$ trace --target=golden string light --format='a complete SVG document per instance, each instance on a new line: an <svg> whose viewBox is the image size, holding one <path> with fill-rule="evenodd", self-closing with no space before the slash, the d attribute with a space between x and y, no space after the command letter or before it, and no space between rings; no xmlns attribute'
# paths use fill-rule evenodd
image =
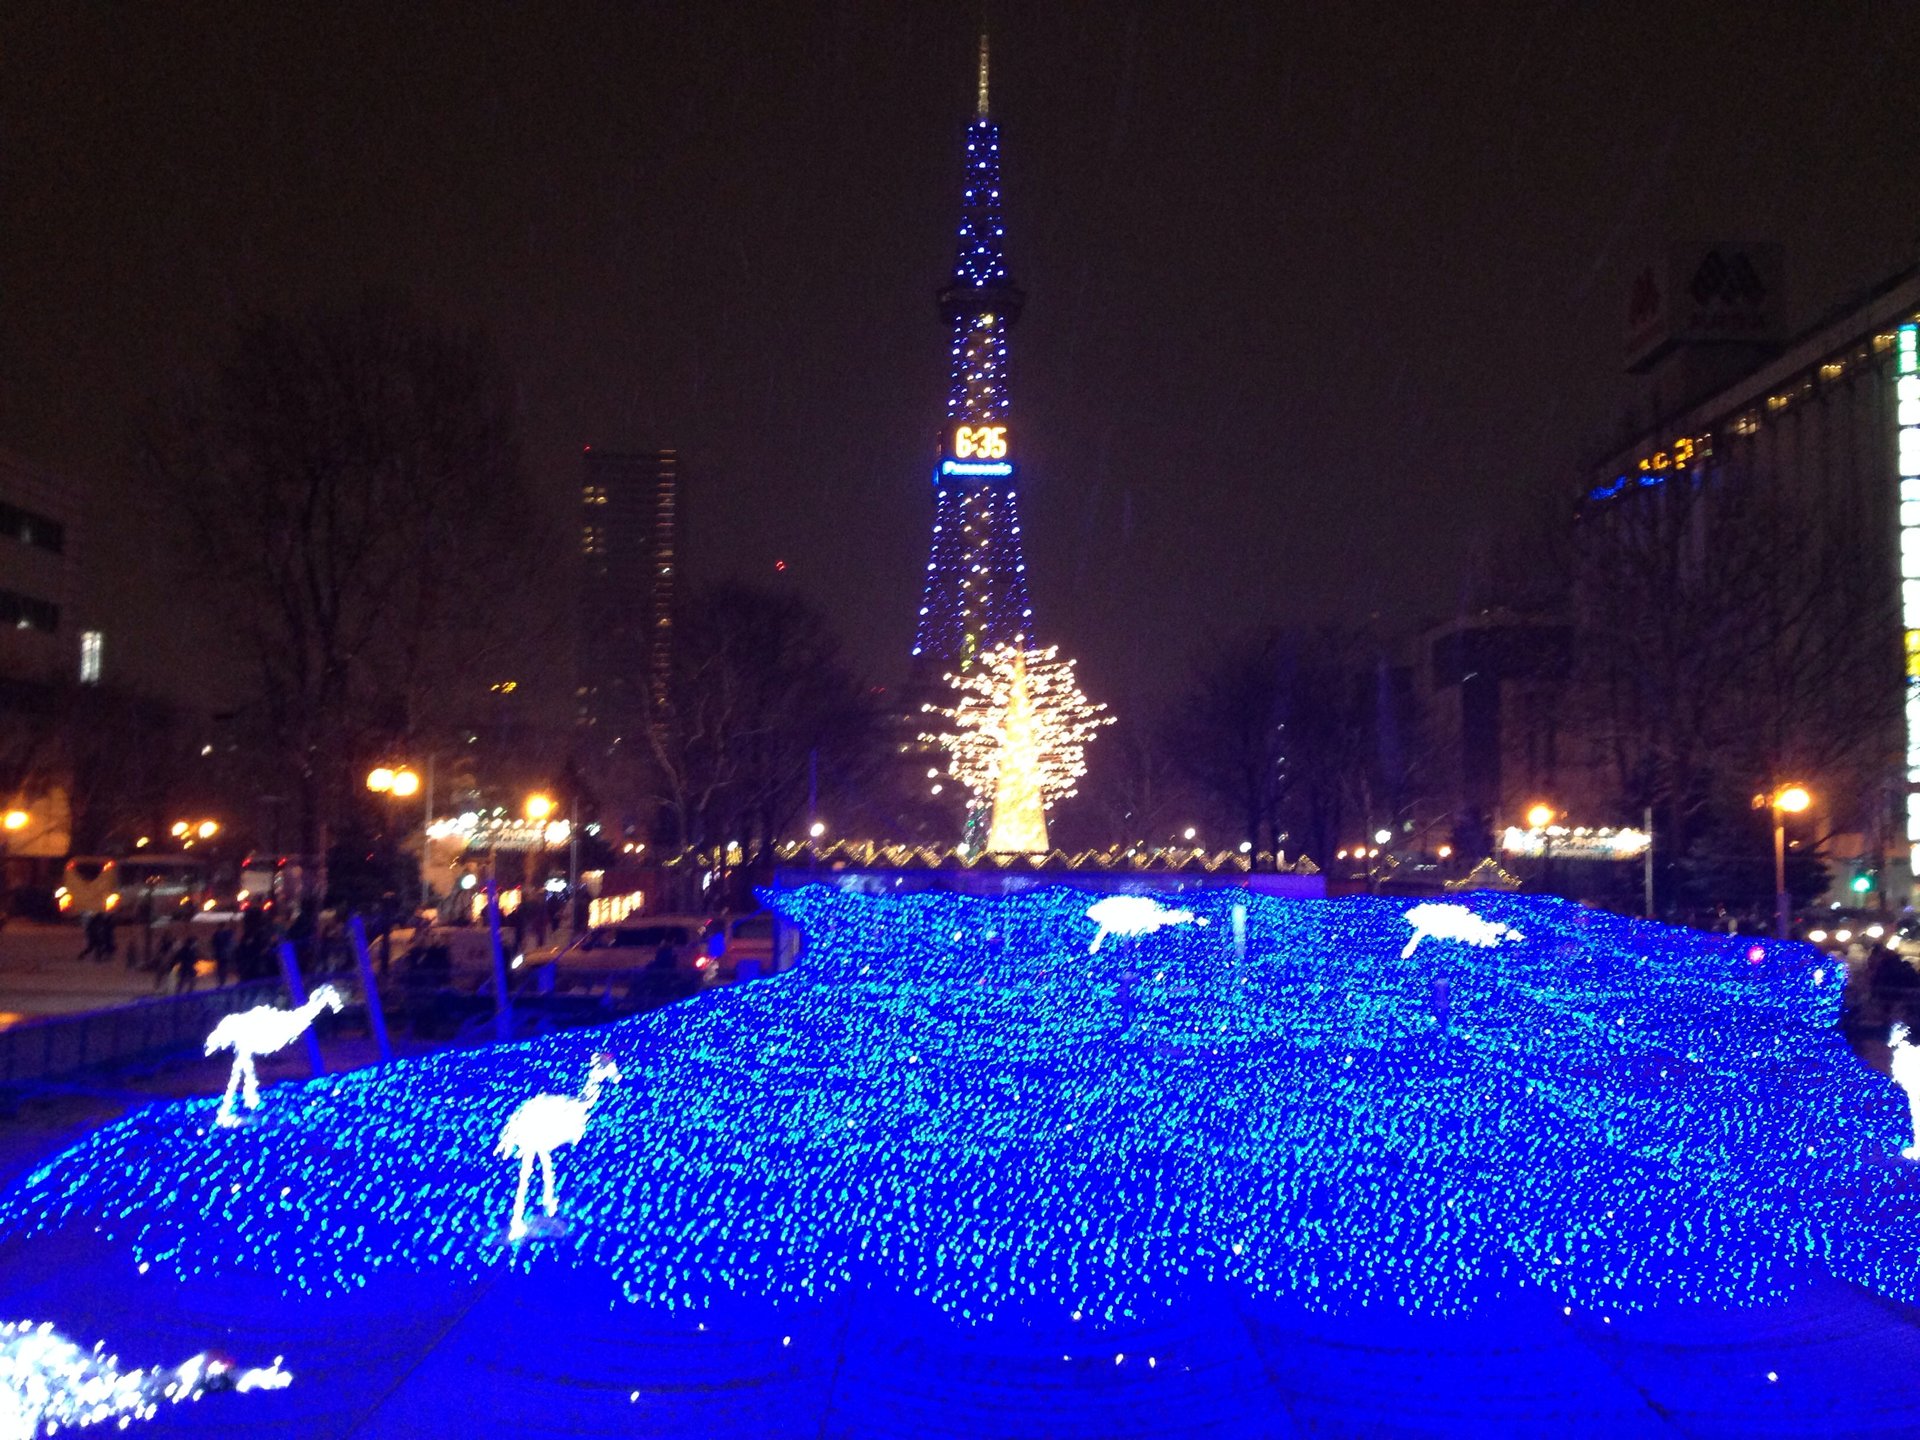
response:
<svg viewBox="0 0 1920 1440"><path fill-rule="evenodd" d="M1028 649L1005 643L987 651L965 673L945 677L956 693L952 706L926 705L923 712L940 728L921 734L921 741L943 747L949 754L949 774L983 803L993 801L1005 748L1008 712L1016 681L1017 661L1023 659L1032 753L1044 806L1075 795L1077 783L1086 773L1086 745L1100 727L1114 721L1104 704L1088 700L1074 680L1074 660L1059 657L1058 648Z"/></svg>

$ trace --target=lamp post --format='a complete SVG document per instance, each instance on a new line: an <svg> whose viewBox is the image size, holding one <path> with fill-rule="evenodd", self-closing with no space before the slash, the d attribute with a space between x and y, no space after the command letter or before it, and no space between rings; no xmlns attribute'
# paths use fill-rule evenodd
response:
<svg viewBox="0 0 1920 1440"><path fill-rule="evenodd" d="M400 799L408 799L422 792L422 781L418 772L406 765L391 767L382 765L371 770L366 779L366 786L370 791ZM428 874L432 797L431 783L425 787L425 810L422 826L422 845L419 881L420 907L424 911L429 897ZM429 757L429 774L433 761Z"/></svg>
<svg viewBox="0 0 1920 1440"><path fill-rule="evenodd" d="M1541 885L1543 889L1551 889L1551 845L1552 841L1551 826L1558 813L1552 805L1540 800L1529 807L1526 816L1529 826L1540 832L1542 841L1542 856Z"/></svg>
<svg viewBox="0 0 1920 1440"><path fill-rule="evenodd" d="M1785 843L1784 818L1787 813L1802 813L1810 807L1812 798L1809 791L1802 785L1795 783L1776 788L1769 799L1772 812L1775 874L1775 921L1776 939L1783 941L1789 939L1789 899L1785 875Z"/></svg>

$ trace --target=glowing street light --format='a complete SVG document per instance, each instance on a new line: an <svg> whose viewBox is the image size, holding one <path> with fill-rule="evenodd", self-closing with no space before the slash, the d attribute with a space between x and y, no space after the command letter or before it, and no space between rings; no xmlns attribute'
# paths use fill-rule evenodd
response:
<svg viewBox="0 0 1920 1440"><path fill-rule="evenodd" d="M524 804L524 814L529 821L544 822L554 814L555 803L549 796L536 792L527 797Z"/></svg>
<svg viewBox="0 0 1920 1440"><path fill-rule="evenodd" d="M1528 824L1535 829L1544 829L1551 824L1557 814L1552 806L1544 802L1538 802L1531 806L1527 813Z"/></svg>
<svg viewBox="0 0 1920 1440"><path fill-rule="evenodd" d="M420 793L422 786L421 776L409 766L380 765L373 768L366 777L366 786L369 791L399 799L408 799ZM420 901L422 908L426 905L429 893L428 872L432 834L432 790L429 784L426 801L426 814L423 820L423 838L421 844ZM429 777L432 773L433 756L428 754Z"/></svg>
<svg viewBox="0 0 1920 1440"><path fill-rule="evenodd" d="M213 838L218 832L220 827L217 821L209 819L200 822L195 828L195 832L200 839L207 840Z"/></svg>
<svg viewBox="0 0 1920 1440"><path fill-rule="evenodd" d="M16 832L26 828L30 821L30 815L26 810L16 809L8 809L0 819L0 823L7 831Z"/></svg>
<svg viewBox="0 0 1920 1440"><path fill-rule="evenodd" d="M816 821L809 827L809 833L812 838L817 840L823 837L827 828L823 822Z"/></svg>
<svg viewBox="0 0 1920 1440"><path fill-rule="evenodd" d="M1386 845L1392 840L1392 831L1387 828L1380 828L1374 834L1374 841L1379 845Z"/></svg>

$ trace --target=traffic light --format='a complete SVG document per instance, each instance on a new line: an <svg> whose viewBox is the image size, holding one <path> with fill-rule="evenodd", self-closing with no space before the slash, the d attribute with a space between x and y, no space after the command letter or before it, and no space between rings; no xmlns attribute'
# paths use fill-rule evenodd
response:
<svg viewBox="0 0 1920 1440"><path fill-rule="evenodd" d="M1852 879L1850 887L1855 894L1865 894L1874 890L1876 883L1876 878L1872 871L1864 870L1856 873Z"/></svg>

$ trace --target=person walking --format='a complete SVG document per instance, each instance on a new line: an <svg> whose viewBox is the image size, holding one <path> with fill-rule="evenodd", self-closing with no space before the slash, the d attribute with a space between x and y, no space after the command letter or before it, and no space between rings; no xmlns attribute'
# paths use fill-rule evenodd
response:
<svg viewBox="0 0 1920 1440"><path fill-rule="evenodd" d="M190 933L181 939L173 957L174 985L175 993L183 994L191 992L196 985L198 953L194 939Z"/></svg>

